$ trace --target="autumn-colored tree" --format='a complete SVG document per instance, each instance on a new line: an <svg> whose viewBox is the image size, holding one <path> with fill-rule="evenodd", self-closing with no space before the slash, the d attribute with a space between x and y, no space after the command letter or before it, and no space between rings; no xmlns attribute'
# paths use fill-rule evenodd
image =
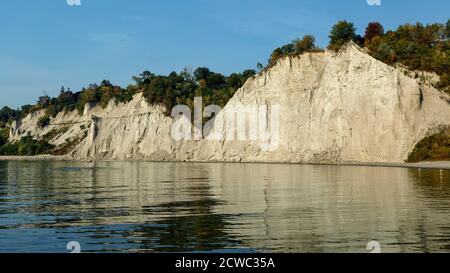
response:
<svg viewBox="0 0 450 273"><path fill-rule="evenodd" d="M305 35L302 39L294 40L295 49L297 54L301 54L301 53L316 49L317 48L315 44L315 37L311 35Z"/></svg>
<svg viewBox="0 0 450 273"><path fill-rule="evenodd" d="M370 45L371 42L374 37L379 37L384 35L384 27L378 22L373 22L369 23L365 31L364 41L366 46Z"/></svg>

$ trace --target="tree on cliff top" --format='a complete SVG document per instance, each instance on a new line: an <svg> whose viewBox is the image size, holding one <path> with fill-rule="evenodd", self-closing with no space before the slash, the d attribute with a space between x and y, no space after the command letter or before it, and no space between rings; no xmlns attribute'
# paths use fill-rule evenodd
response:
<svg viewBox="0 0 450 273"><path fill-rule="evenodd" d="M292 55L300 55L306 52L321 50L315 45L315 37L312 35L306 35L301 39L295 39L290 43L283 46L275 49L272 53L269 60L269 66L275 64L277 60L285 56Z"/></svg>
<svg viewBox="0 0 450 273"><path fill-rule="evenodd" d="M297 54L301 54L308 51L315 50L317 49L317 46L315 44L315 37L311 35L306 35L301 39L294 40L295 49Z"/></svg>
<svg viewBox="0 0 450 273"><path fill-rule="evenodd" d="M380 37L384 35L384 27L378 22L372 22L370 23L369 23L365 31L365 35L364 37L366 47L371 41L374 37Z"/></svg>
<svg viewBox="0 0 450 273"><path fill-rule="evenodd" d="M345 44L350 41L355 41L356 37L357 39L356 30L354 24L346 21L340 21L335 25L333 26L329 36L330 40L330 43L328 47L331 50L338 51Z"/></svg>

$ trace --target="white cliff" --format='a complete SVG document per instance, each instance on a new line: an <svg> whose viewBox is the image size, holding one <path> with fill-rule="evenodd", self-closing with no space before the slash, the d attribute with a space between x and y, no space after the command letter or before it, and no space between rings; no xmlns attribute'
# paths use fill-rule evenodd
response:
<svg viewBox="0 0 450 273"><path fill-rule="evenodd" d="M75 159L136 159L182 161L221 161L296 162L300 163L317 162L403 162L418 141L437 128L450 125L450 110L449 97L417 79L408 76L403 69L394 68L374 59L354 44L350 44L340 52L307 53L297 57L287 57L279 60L273 67L249 80L236 93L222 112L218 114L211 132L227 134L227 127L222 128L226 110L238 106L266 106L270 109L279 106L279 135L276 148L272 150L263 149L263 142L256 140L218 140L176 141L171 136L173 119L164 115L164 107L148 105L143 96L139 93L128 104L111 102L105 109L100 107L86 108L82 117L75 112L61 113L52 121L52 125L44 129L37 128L36 124L42 112L28 116L18 124L13 124L11 137L16 140L28 133L36 137L41 137L53 129L60 129L61 133L52 140L53 144L59 145L80 139L70 150L69 155Z"/></svg>

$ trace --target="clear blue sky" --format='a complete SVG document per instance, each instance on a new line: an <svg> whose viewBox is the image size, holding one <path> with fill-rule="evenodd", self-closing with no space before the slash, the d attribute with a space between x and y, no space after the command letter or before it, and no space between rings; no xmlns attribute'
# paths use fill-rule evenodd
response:
<svg viewBox="0 0 450 273"><path fill-rule="evenodd" d="M450 0L381 0L383 6L369 6L365 0L150 0L81 0L81 6L69 6L65 0L1 0L0 8L0 106L7 105L14 107L35 102L37 97L42 94L57 95L61 86L77 90L86 85L108 79L113 83L125 86L131 83L131 77L147 69L158 74L166 74L172 71L179 71L186 66L206 66L215 71L227 74L255 67L257 62L266 63L270 53L276 47L306 34L314 34L320 46L326 46L330 27L339 20L344 19L354 22L361 33L369 21L380 21L387 29L394 28L403 23L420 21L426 23L447 22L450 12Z"/></svg>

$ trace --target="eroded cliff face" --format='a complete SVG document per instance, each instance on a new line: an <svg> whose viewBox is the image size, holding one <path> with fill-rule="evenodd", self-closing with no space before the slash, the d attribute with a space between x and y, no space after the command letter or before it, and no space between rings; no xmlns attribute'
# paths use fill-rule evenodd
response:
<svg viewBox="0 0 450 273"><path fill-rule="evenodd" d="M279 106L279 127L276 148L271 150L263 149L265 141L251 140L218 140L176 141L171 136L173 119L164 115L162 106L149 106L141 94L137 94L131 102L124 104L110 103L104 110L100 107L86 108L81 118L76 112L60 113L48 128L40 129L35 125L42 113L34 113L12 128L11 137L16 140L29 132L32 136L41 137L52 130L61 130L52 141L55 145L80 141L71 147L69 155L75 159L134 159L192 161L247 161L316 163L357 162L403 162L419 140L442 125L450 125L450 106L448 97L431 87L405 75L404 71L391 67L371 57L354 44L350 44L339 53L307 53L298 57L281 59L274 66L257 76L248 80L216 117L211 133L227 134L227 127L222 124L228 110L238 106L266 106L270 109Z"/></svg>

